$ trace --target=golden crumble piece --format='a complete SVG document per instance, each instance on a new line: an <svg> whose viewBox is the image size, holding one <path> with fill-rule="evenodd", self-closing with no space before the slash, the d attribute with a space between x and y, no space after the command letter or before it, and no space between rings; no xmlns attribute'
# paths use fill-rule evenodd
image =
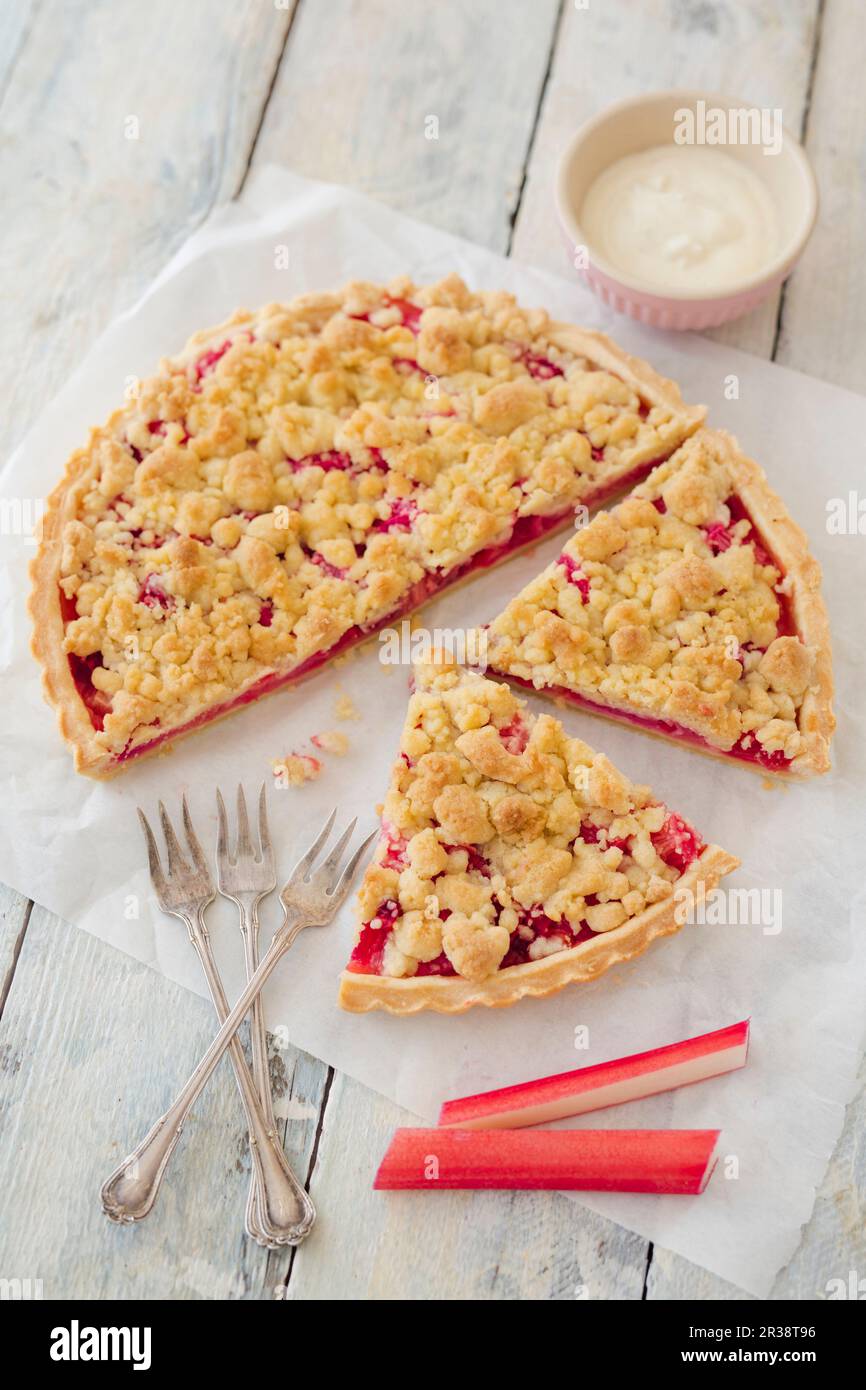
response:
<svg viewBox="0 0 866 1390"><path fill-rule="evenodd" d="M321 751L334 754L338 756L343 756L348 752L350 745L349 737L343 732L338 730L326 730L311 736L311 742Z"/></svg>
<svg viewBox="0 0 866 1390"><path fill-rule="evenodd" d="M273 763L274 783L279 787L297 788L319 777L322 771L322 762L312 755L291 753L284 758Z"/></svg>
<svg viewBox="0 0 866 1390"><path fill-rule="evenodd" d="M637 717L655 732L683 739L708 752L723 753L785 775L803 776L827 769L829 740L833 727L829 638L817 571L803 537L759 472L728 436L700 429L621 503L598 515L566 543L561 556L523 589L488 627L489 669L616 718ZM774 544L788 556L788 572L774 559Z"/></svg>
<svg viewBox="0 0 866 1390"><path fill-rule="evenodd" d="M614 765L548 715L536 717L513 694L503 703L503 686L444 657L415 666L415 687L384 807L379 845L359 891L359 934L340 989L348 1008L466 1008L464 989L479 987L471 1002L508 1002L539 978L563 984L580 960L596 960L594 943L610 938L610 963L644 948L643 933L666 934L673 928L673 887L688 870L697 875L707 853L718 874L736 863L714 847L707 849L692 827L656 800L648 786L632 784ZM498 981L513 974L517 983L501 997ZM620 956L620 929L629 933ZM475 727L464 729L468 711Z"/></svg>

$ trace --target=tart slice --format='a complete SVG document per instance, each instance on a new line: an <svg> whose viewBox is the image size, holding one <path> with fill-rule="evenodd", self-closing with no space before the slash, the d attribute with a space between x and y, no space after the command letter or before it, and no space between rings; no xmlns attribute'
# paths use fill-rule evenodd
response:
<svg viewBox="0 0 866 1390"><path fill-rule="evenodd" d="M435 663L416 666L416 683L382 815L382 835L359 892L360 925L356 944L341 980L339 1001L346 1010L414 1013L425 1008L456 1013L478 1004L496 1007L556 992L569 983L595 978L613 965L641 954L655 938L675 933L687 918L691 895L711 888L739 862L724 850L704 843L698 833L643 786L635 786L600 753L568 734L553 716L533 717L509 686L460 669L440 653Z"/></svg>
<svg viewBox="0 0 866 1390"><path fill-rule="evenodd" d="M598 515L567 542L559 558L516 596L489 627L489 667L512 680L585 709L765 772L792 778L826 772L833 726L830 639L819 566L810 554L807 540L756 464L742 455L734 439L722 432L700 430L617 506Z"/></svg>
<svg viewBox="0 0 866 1390"><path fill-rule="evenodd" d="M551 322L542 310L524 310L504 291L474 294L454 275L423 289L404 279L385 287L364 283L243 314L193 338L71 457L64 480L48 501L33 579L34 651L44 667L44 687L81 772L103 777L180 736L315 671L320 665L462 578L569 522L578 503L597 503L643 476L699 426L704 411L683 405L678 389L599 335Z"/></svg>

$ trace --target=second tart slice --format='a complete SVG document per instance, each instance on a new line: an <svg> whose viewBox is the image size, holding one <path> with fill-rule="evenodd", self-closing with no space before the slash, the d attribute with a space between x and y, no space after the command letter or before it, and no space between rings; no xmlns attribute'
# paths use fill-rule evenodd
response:
<svg viewBox="0 0 866 1390"><path fill-rule="evenodd" d="M518 594L488 628L490 670L589 711L777 775L801 777L827 771L833 727L830 639L819 566L810 553L807 540L756 464L742 455L732 436L701 429L615 508L599 513L567 542L559 558Z"/></svg>
<svg viewBox="0 0 866 1390"><path fill-rule="evenodd" d="M359 926L356 944L341 980L340 1004L351 1011L382 1009L401 1015L427 1009L457 1013L477 1004L503 1007L525 996L545 996L641 954L656 938L677 932L688 916L688 894L711 888L739 862L720 847L705 844L699 833L643 786L634 785L602 754L568 733L551 715L533 716L510 688L441 659L416 668L416 682L382 815L382 834L359 894Z"/></svg>

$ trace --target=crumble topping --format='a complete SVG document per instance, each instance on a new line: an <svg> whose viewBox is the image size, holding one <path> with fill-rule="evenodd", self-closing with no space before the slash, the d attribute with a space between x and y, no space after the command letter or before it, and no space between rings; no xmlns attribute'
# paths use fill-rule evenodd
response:
<svg viewBox="0 0 866 1390"><path fill-rule="evenodd" d="M311 755L291 753L283 759L274 762L273 771L276 785L282 787L299 787L310 781L315 780L322 774L322 764L320 760Z"/></svg>
<svg viewBox="0 0 866 1390"><path fill-rule="evenodd" d="M357 720L361 717L359 712L350 697L346 694L339 694L336 699L334 705L334 714L337 719L343 721Z"/></svg>
<svg viewBox="0 0 866 1390"><path fill-rule="evenodd" d="M602 512L568 541L560 557L513 599L487 632L490 667L535 685L580 694L600 705L625 709L682 726L721 750L735 750L770 767L785 766L804 750L797 714L815 677L815 654L791 631L786 578L762 544L740 502L716 435L701 429L611 511Z"/></svg>
<svg viewBox="0 0 866 1390"><path fill-rule="evenodd" d="M504 291L474 294L454 274L433 285L351 283L338 293L312 294L235 317L219 329L197 335L180 355L165 361L74 459L75 516L63 528L61 581L66 653L101 747L118 757L234 698L273 674L301 667L405 605L414 607L475 553L508 541L517 522L564 515L601 484L669 453L695 425L695 413L642 399L633 386L592 360L557 346L545 311L523 309Z"/></svg>
<svg viewBox="0 0 866 1390"><path fill-rule="evenodd" d="M527 963L618 927L672 893L674 883L705 847L693 829L655 800L648 787L634 785L603 755L567 733L552 716L533 717L509 687L459 668L448 653L438 652L430 664L415 664L415 687L382 815L382 836L358 893L360 931L348 970L399 977L439 973L481 981L503 967Z"/></svg>
<svg viewBox="0 0 866 1390"><path fill-rule="evenodd" d="M340 756L344 756L349 748L349 738L344 732L337 730L326 730L311 736L311 742L320 750Z"/></svg>

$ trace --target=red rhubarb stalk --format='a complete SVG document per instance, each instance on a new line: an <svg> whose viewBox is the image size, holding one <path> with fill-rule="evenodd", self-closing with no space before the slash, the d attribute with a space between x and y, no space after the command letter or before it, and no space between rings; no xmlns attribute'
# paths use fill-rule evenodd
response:
<svg viewBox="0 0 866 1390"><path fill-rule="evenodd" d="M749 1019L729 1027L646 1052L565 1073L443 1103L439 1117L440 1126L467 1129L512 1128L540 1124L605 1108L698 1082L745 1066L749 1037Z"/></svg>
<svg viewBox="0 0 866 1390"><path fill-rule="evenodd" d="M470 1131L457 1129L397 1129L373 1183L377 1190L526 1189L629 1192L692 1195L702 1193L715 1165L719 1130L535 1130Z"/></svg>

